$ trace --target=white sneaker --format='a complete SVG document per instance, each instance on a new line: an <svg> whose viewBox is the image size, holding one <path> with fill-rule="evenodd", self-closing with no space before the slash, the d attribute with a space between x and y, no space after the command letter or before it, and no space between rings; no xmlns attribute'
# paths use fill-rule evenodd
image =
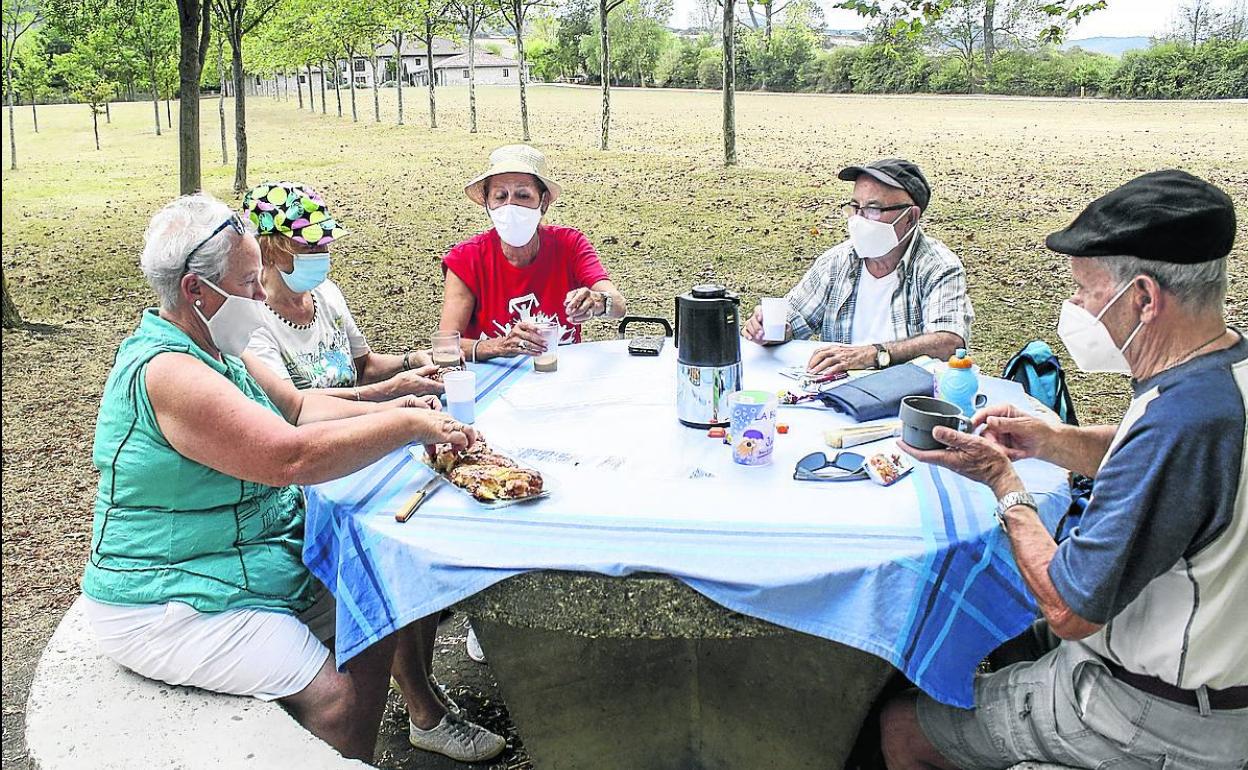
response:
<svg viewBox="0 0 1248 770"><path fill-rule="evenodd" d="M467 656L476 663L485 663L485 655L481 647L474 630L469 624L466 645Z"/></svg>
<svg viewBox="0 0 1248 770"><path fill-rule="evenodd" d="M499 755L507 745L504 738L449 711L434 729L421 730L409 721L409 740L412 746L418 749L438 753L462 762L475 762L491 759Z"/></svg>

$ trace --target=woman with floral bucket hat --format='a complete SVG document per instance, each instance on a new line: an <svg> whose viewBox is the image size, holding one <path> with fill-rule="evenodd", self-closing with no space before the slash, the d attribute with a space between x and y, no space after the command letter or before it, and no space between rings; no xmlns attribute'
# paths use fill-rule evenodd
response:
<svg viewBox="0 0 1248 770"><path fill-rule="evenodd" d="M478 361L500 356L537 355L545 351L545 344L533 321L553 320L561 325L561 345L581 341L581 323L592 318L621 318L626 312L625 299L615 287L590 241L574 228L540 223L552 203L560 196L563 187L549 177L544 154L528 145L507 145L491 152L488 169L465 186L466 197L484 209L494 227L455 246L443 259L445 282L440 330L461 332L465 360Z"/></svg>
<svg viewBox="0 0 1248 770"><path fill-rule="evenodd" d="M410 351L402 355L384 355L372 350L355 322L339 287L327 277L331 264L329 245L348 234L316 191L300 183L280 182L258 185L244 196L242 210L258 234L263 263L262 281L267 294L262 326L252 337L247 348L279 376L301 390L311 389L342 398L364 401L381 401L403 396L442 393L442 385L431 377L438 371L425 351Z"/></svg>

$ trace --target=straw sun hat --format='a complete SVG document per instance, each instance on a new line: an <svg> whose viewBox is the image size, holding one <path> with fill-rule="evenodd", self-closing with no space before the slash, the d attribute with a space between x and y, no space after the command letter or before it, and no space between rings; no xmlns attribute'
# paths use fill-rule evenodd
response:
<svg viewBox="0 0 1248 770"><path fill-rule="evenodd" d="M496 149L489 156L489 168L466 185L464 189L466 194L474 203L484 206L485 182L491 176L507 173L526 173L537 177L546 186L549 196L548 203L552 203L558 198L562 191L561 185L551 179L548 174L546 159L543 153L533 147L521 144L503 146Z"/></svg>

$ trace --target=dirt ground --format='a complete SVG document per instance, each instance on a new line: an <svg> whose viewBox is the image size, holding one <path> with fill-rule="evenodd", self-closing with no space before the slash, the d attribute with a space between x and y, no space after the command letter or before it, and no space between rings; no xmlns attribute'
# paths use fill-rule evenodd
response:
<svg viewBox="0 0 1248 770"><path fill-rule="evenodd" d="M849 187L834 178L840 166L883 156L906 156L921 164L935 189L926 229L961 255L967 267L977 319L973 349L985 371L994 372L1028 338L1054 341L1058 307L1071 288L1065 261L1043 249L1043 235L1066 224L1089 200L1141 172L1181 167L1226 188L1239 206L1240 234L1233 257L1229 317L1242 325L1248 316L1248 123L1245 103L1142 103L1069 100L744 94L738 97L739 168L722 168L717 93L616 90L611 152L597 151L597 91L535 86L530 93L534 142L546 152L565 191L550 219L585 230L637 313L670 314L672 296L712 277L740 291L746 304L791 288L815 257L845 237L836 209ZM33 668L61 613L76 596L89 538L96 475L89 457L99 394L117 345L152 299L136 267L145 222L153 211L176 194L176 137L153 133L151 104L118 104L101 130L102 151L93 147L87 106L41 107L37 136L25 108L16 113L19 171L10 171L7 141L3 157L3 263L5 276L30 328L3 334L3 767L25 767L22 711ZM374 348L390 352L426 344L441 302L439 258L450 246L488 224L463 196L462 185L483 167L490 148L519 138L516 94L508 88L480 88L481 134L468 134L466 90L439 88L439 130L429 130L424 90L406 89L406 125L395 126L395 93L382 92L382 124L373 123L371 93L359 93L360 122L337 117L332 90L327 115L298 110L294 100L250 99L251 180L297 179L318 187L354 234L335 249L334 275ZM437 673L476 718L503 730L508 718L488 671L463 657L461 620L445 623ZM1124 378L1072 374L1070 382L1084 422L1113 421L1129 396ZM203 115L204 188L228 201L234 167L221 165L215 101L205 100ZM431 767L403 744L402 715L389 710L380 762L387 768ZM499 767L526 765L517 735ZM612 330L601 324L586 328L590 339L610 337Z"/></svg>

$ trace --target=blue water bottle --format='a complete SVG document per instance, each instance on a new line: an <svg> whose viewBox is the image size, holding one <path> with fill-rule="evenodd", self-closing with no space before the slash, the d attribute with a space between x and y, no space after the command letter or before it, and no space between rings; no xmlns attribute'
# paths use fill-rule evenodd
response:
<svg viewBox="0 0 1248 770"><path fill-rule="evenodd" d="M978 390L978 378L973 367L973 361L965 348L958 348L948 362L948 367L939 380L940 397L958 406L965 415L970 416L974 413L976 397Z"/></svg>

